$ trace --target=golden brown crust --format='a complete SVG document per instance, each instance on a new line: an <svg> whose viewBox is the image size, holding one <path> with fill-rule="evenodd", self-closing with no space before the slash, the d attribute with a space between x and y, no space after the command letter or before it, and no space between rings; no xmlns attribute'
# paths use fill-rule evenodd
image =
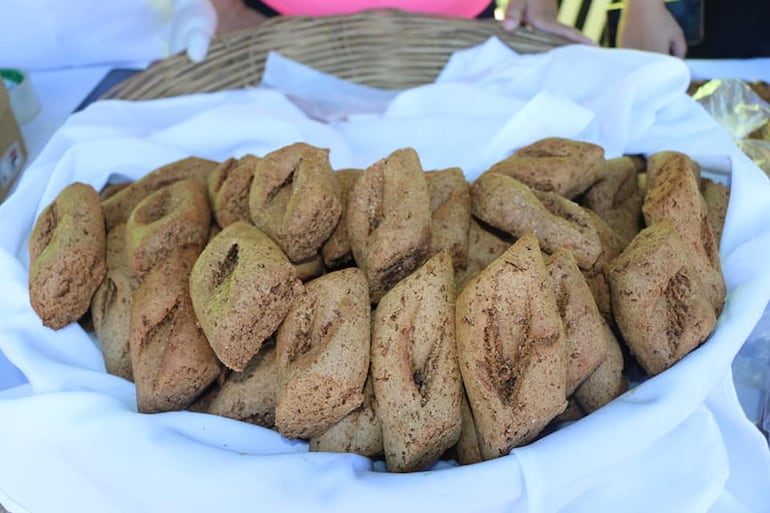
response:
<svg viewBox="0 0 770 513"><path fill-rule="evenodd" d="M189 293L189 282L190 270L198 255L197 248L188 247L174 252L158 263L147 273L132 300L130 347L132 364L137 397L137 407L140 412L158 412L184 409L220 375L221 367L196 319Z"/></svg>
<svg viewBox="0 0 770 513"><path fill-rule="evenodd" d="M276 429L287 438L310 438L323 433L363 403L363 389L369 369L370 349L370 311L367 282L362 271L354 267L327 274L306 284L304 294L295 301L278 330L276 340L277 361L279 381L276 403Z"/></svg>
<svg viewBox="0 0 770 513"><path fill-rule="evenodd" d="M171 252L184 247L194 247L199 252L206 244L210 234L211 218L205 188L196 180L187 179L177 181L154 192L145 198L136 206L126 222L126 249L130 266L137 275L141 276Z"/></svg>
<svg viewBox="0 0 770 513"><path fill-rule="evenodd" d="M334 176L338 185L341 207L341 212L340 219L334 231L322 246L322 254L325 265L331 269L337 269L348 265L353 261L347 227L347 207L349 194L357 180L363 175L363 169L344 169L335 171Z"/></svg>
<svg viewBox="0 0 770 513"><path fill-rule="evenodd" d="M350 193L347 214L348 233L353 254L358 267L366 271L372 303L377 303L383 294L424 262L428 255L431 225L430 202L427 184L418 156L412 148L398 150L367 168Z"/></svg>
<svg viewBox="0 0 770 513"><path fill-rule="evenodd" d="M249 197L251 186L259 157L252 155L247 155L239 159L228 159L215 168L209 176L207 185L209 199L216 222L220 227L224 227L236 221L251 221L249 206Z"/></svg>
<svg viewBox="0 0 770 513"><path fill-rule="evenodd" d="M597 306L602 315L606 318L611 318L612 314L611 300L608 281L606 275L606 271L595 269L581 270L586 283L590 290Z"/></svg>
<svg viewBox="0 0 770 513"><path fill-rule="evenodd" d="M701 178L700 187L706 204L708 217L716 244L720 243L728 206L730 193L730 189L725 185L706 178Z"/></svg>
<svg viewBox="0 0 770 513"><path fill-rule="evenodd" d="M513 241L510 235L499 231L484 223L479 222L475 217L471 217L469 226L468 243L468 263L464 269L456 273L456 285L458 291L472 278L509 248Z"/></svg>
<svg viewBox="0 0 770 513"><path fill-rule="evenodd" d="M88 311L94 293L101 283L106 273L106 236L103 212L97 191L90 185L77 182L64 188L52 203L41 212L33 228L29 243L30 266L29 281L30 304L45 326L54 329L59 329L77 320Z"/></svg>
<svg viewBox="0 0 770 513"><path fill-rule="evenodd" d="M492 166L489 171L508 175L535 189L554 192L570 199L579 195L598 180L604 164L604 149L600 146L590 143L555 137L540 140L515 152L512 156Z"/></svg>
<svg viewBox="0 0 770 513"><path fill-rule="evenodd" d="M624 374L624 357L620 344L607 323L605 321L602 340L607 356L597 368L578 387L572 395L586 413L590 413L602 407L628 390L628 382Z"/></svg>
<svg viewBox="0 0 770 513"><path fill-rule="evenodd" d="M597 246L591 249L591 253L595 252L596 258L590 266L588 259L581 268L603 270L611 259L618 255L625 246L625 242L610 226L591 210L586 208L555 193L545 192L534 190L535 195L552 215L568 222L586 236L587 240L591 240ZM577 255L584 254L583 250L577 251L575 247L567 245L549 249L548 253L552 253L558 249L569 249L580 265Z"/></svg>
<svg viewBox="0 0 770 513"><path fill-rule="evenodd" d="M273 239L293 262L305 260L318 253L321 247L334 230L340 218L341 206L338 192L326 149L319 149L304 143L297 143L276 150L266 155L257 163L249 195L249 210L254 224Z"/></svg>
<svg viewBox="0 0 770 513"><path fill-rule="evenodd" d="M471 213L469 185L461 169L456 167L437 171L425 172L430 199L431 221L431 237L429 254L434 255L445 249L449 251L452 257L455 270L459 271L466 268L468 261L468 242Z"/></svg>
<svg viewBox="0 0 770 513"><path fill-rule="evenodd" d="M582 204L593 211L618 233L623 239L624 245L630 241L643 227L643 221L641 209L643 197L640 190L637 176L638 170L638 165L631 157L625 156L606 161L600 180L587 190L582 199Z"/></svg>
<svg viewBox="0 0 770 513"><path fill-rule="evenodd" d="M374 393L370 377L365 382L363 394L364 398L362 405L355 409L330 428L323 433L309 440L309 450L317 452L345 452L370 457L377 456L383 452L383 440L381 423L376 413Z"/></svg>
<svg viewBox="0 0 770 513"><path fill-rule="evenodd" d="M608 274L614 316L623 338L642 367L651 375L657 374L668 368L704 341L714 328L716 321L715 314L701 283L688 257L689 252L671 221L663 220L643 230L610 265Z"/></svg>
<svg viewBox="0 0 770 513"><path fill-rule="evenodd" d="M211 399L205 410L209 413L239 420L243 420L253 424L269 428L273 428L275 421L275 398L278 387L278 373L276 363L274 344L264 344L259 352L246 366L242 372L231 371Z"/></svg>
<svg viewBox="0 0 770 513"><path fill-rule="evenodd" d="M463 378L478 434L482 458L486 460L506 455L513 448L533 440L550 421L564 410L567 404L565 391L566 377L564 334L556 303L536 237L532 234L526 234L464 287L458 296L456 317L458 354Z"/></svg>
<svg viewBox="0 0 770 513"><path fill-rule="evenodd" d="M581 269L591 269L601 265L617 254L622 247L622 241L596 214L557 194L531 189L518 180L499 173L485 173L477 179L471 187L472 208L473 216L517 238L529 233L536 233L540 248L550 254L559 249L567 249L571 251Z"/></svg>
<svg viewBox="0 0 770 513"><path fill-rule="evenodd" d="M666 173L659 176L657 172L665 169L663 168L676 168L677 173L686 171L690 173L697 183L701 180L700 171L701 173L700 165L683 153L674 151L661 151L652 154L647 158L645 170L645 180L647 188L654 187L656 183L663 182L669 179Z"/></svg>
<svg viewBox="0 0 770 513"><path fill-rule="evenodd" d="M545 259L546 268L550 276L556 301L564 327L565 337L567 374L566 383L566 395L570 395L584 379L593 372L606 356L606 348L602 338L604 334L604 323L593 296L572 255L568 251L560 250Z"/></svg>
<svg viewBox="0 0 770 513"><path fill-rule="evenodd" d="M434 463L446 450L455 445L460 435L461 423L462 380L457 360L454 323L454 278L451 258L446 251L442 251L397 284L383 296L376 309L372 339L371 373L376 400L376 410L382 424L385 457L388 469L394 472L407 472L423 469Z"/></svg>
<svg viewBox="0 0 770 513"><path fill-rule="evenodd" d="M278 246L265 234L249 223L238 221L229 225L210 241L197 260L190 276L190 285L193 304L200 324L219 359L229 368L241 372L246 365L259 351L262 345L276 331L289 309L302 291L302 284L297 277L295 269Z"/></svg>
<svg viewBox="0 0 770 513"><path fill-rule="evenodd" d="M669 220L677 231L686 249L687 255L717 315L720 313L726 297L726 285L722 274L717 242L710 225L705 201L700 193L697 166L687 155L675 152L663 152L652 156L648 161L648 186L642 209L646 224L650 226L663 220Z"/></svg>
<svg viewBox="0 0 770 513"><path fill-rule="evenodd" d="M189 157L165 165L149 173L139 180L120 190L103 201L103 206L106 226L108 230L119 224L125 223L136 205L153 192L169 185L174 182L185 179L194 179L205 187L209 173L214 170L218 163L211 160L194 157Z"/></svg>
<svg viewBox="0 0 770 513"><path fill-rule="evenodd" d="M131 306L134 292L139 286L139 280L129 266L125 243L125 223L113 228L107 235L106 265L107 269L106 276L94 294L91 303L91 315L95 332L104 356L106 370L110 373L133 381L129 344L130 332Z"/></svg>
<svg viewBox="0 0 770 513"><path fill-rule="evenodd" d="M483 461L473 414L468 401L467 394L463 387L463 394L461 406L461 433L455 448L457 456L458 462L463 465L482 462Z"/></svg>

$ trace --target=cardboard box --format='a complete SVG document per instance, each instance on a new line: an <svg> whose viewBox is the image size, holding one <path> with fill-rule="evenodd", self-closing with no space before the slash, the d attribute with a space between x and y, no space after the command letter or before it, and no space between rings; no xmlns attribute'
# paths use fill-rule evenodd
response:
<svg viewBox="0 0 770 513"><path fill-rule="evenodd" d="M0 202L4 201L6 197L19 175L26 162L28 156L27 149L10 104L10 99L3 80L0 78Z"/></svg>

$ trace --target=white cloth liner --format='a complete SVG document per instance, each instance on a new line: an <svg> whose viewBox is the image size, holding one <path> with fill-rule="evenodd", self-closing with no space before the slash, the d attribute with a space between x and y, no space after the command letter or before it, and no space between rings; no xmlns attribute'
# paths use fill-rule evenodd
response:
<svg viewBox="0 0 770 513"><path fill-rule="evenodd" d="M735 396L729 364L763 312L770 293L770 272L763 260L770 251L770 185L765 175L739 151L731 139L685 92L690 77L686 66L677 59L639 52L569 46L538 55L517 55L495 40L455 55L435 83L400 93L382 112L349 113L325 124L311 119L296 106L312 104L293 89L291 102L281 92L258 88L144 102L103 101L70 118L23 176L16 193L0 206L0 278L5 293L0 296L0 349L27 377L30 384L0 392L0 502L13 513L60 511L62 503L81 512L250 511L511 511L515 512L676 511L765 511L770 501L770 453L759 431L747 421ZM732 162L732 194L721 249L729 296L716 330L707 342L669 370L637 386L601 410L503 458L466 467L441 464L434 470L406 475L380 473L362 456L307 453L305 444L287 441L272 431L214 416L184 412L150 415L136 414L133 384L105 373L100 353L92 338L76 324L55 332L43 327L28 304L26 243L35 218L66 184L79 180L100 188L111 179L134 179L164 163L189 155L218 159L268 151L299 140L329 148L333 167L364 167L404 144L415 147L426 170L461 165L471 181L491 163L523 145L550 134L602 143L608 157L669 149L687 152L703 162ZM310 91L324 86L325 78L302 76Z"/></svg>

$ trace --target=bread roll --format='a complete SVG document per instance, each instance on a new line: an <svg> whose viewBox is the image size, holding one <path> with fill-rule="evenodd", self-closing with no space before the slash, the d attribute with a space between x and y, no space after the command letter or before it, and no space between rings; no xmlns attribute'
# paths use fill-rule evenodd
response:
<svg viewBox="0 0 770 513"><path fill-rule="evenodd" d="M168 164L154 170L138 180L123 188L103 201L103 206L106 226L108 230L119 224L125 223L136 205L152 193L177 181L185 179L191 179L195 180L205 187L209 175L219 163L211 160L194 157L188 157Z"/></svg>
<svg viewBox="0 0 770 513"><path fill-rule="evenodd" d="M242 372L248 363L259 351L265 341L272 336L303 289L295 269L278 246L265 234L251 224L237 220L226 227L210 241L197 260L190 276L190 286L193 305L199 322L217 356L228 368Z"/></svg>
<svg viewBox="0 0 770 513"><path fill-rule="evenodd" d="M571 254L564 250L560 250L545 259L546 269L550 276L554 294L564 328L566 351L566 392L568 396L593 372L606 357L606 346L603 340L605 323L599 311L592 294Z"/></svg>
<svg viewBox="0 0 770 513"><path fill-rule="evenodd" d="M106 259L107 273L101 284L92 297L91 314L95 332L104 357L106 369L109 373L122 377L128 380L133 380L129 343L130 333L131 306L134 292L141 282L129 266L125 240L125 223L114 227L107 236L107 246Z"/></svg>
<svg viewBox="0 0 770 513"><path fill-rule="evenodd" d="M323 433L310 439L309 444L309 450L315 452L340 452L351 453L369 457L374 457L383 453L383 439L381 423L376 413L375 400L371 379L367 379L364 388L364 396L363 403Z"/></svg>
<svg viewBox="0 0 770 513"><path fill-rule="evenodd" d="M600 364L576 389L573 396L584 411L590 413L602 407L628 390L628 382L624 374L624 357L620 344L606 321L603 326L604 332L601 339L605 347L606 357Z"/></svg>
<svg viewBox="0 0 770 513"><path fill-rule="evenodd" d="M452 259L446 251L442 251L397 284L383 296L376 309L372 339L371 372L376 400L376 410L382 424L385 458L388 469L393 472L407 472L423 469L434 463L446 450L455 445L460 435L462 384L457 358L454 323L454 280Z"/></svg>
<svg viewBox="0 0 770 513"><path fill-rule="evenodd" d="M687 155L675 152L661 152L650 157L648 164L648 186L642 209L645 221L648 226L664 220L670 220L684 244L687 255L717 315L721 312L726 297L726 285L722 274L717 241L712 231L708 216L708 209L699 188L698 167Z"/></svg>
<svg viewBox="0 0 770 513"><path fill-rule="evenodd" d="M106 237L103 212L97 191L90 185L76 182L62 189L53 202L42 211L35 223L29 240L29 254L30 260L29 283L30 304L44 325L53 329L59 329L77 320L88 311L94 293L101 283L106 273Z"/></svg>
<svg viewBox="0 0 770 513"><path fill-rule="evenodd" d="M363 175L363 169L344 169L335 171L334 176L336 180L340 197L341 211L340 220L332 233L322 246L322 254L323 260L326 266L331 269L338 269L351 264L353 260L348 233L347 222L347 207L349 194L357 180Z"/></svg>
<svg viewBox="0 0 770 513"><path fill-rule="evenodd" d="M212 398L205 410L209 413L248 422L268 428L272 428L275 423L275 398L278 387L278 372L276 362L275 344L267 341L254 358L250 361L242 372L233 371L229 372L221 385Z"/></svg>
<svg viewBox="0 0 770 513"><path fill-rule="evenodd" d="M212 383L216 380L221 371L221 366L197 321L190 296L190 271L198 255L198 248L188 247L174 251L149 270L133 297L131 316L131 332L129 341L133 373L136 389L138 410L145 413L180 410L185 408Z"/></svg>
<svg viewBox="0 0 770 513"><path fill-rule="evenodd" d="M583 195L582 204L593 211L617 232L626 244L643 228L643 222L641 208L643 197L639 188L637 176L638 172L637 164L631 157L625 156L606 161L600 180L588 189Z"/></svg>
<svg viewBox="0 0 770 513"><path fill-rule="evenodd" d="M340 220L341 206L338 192L326 149L319 149L304 143L297 143L279 149L266 155L257 163L249 196L249 208L254 224L273 239L293 262L303 261L317 254Z"/></svg>
<svg viewBox="0 0 770 513"><path fill-rule="evenodd" d="M217 167L209 176L207 184L209 198L214 217L219 227L224 227L236 221L251 221L249 206L249 196L255 171L260 158L253 155L247 155L239 159L228 159Z"/></svg>
<svg viewBox="0 0 770 513"><path fill-rule="evenodd" d="M586 190L599 179L604 163L604 149L600 146L590 143L562 138L550 137L538 141L517 151L510 157L492 166L490 171L510 176L535 189L553 192L570 199L574 198Z"/></svg>
<svg viewBox="0 0 770 513"><path fill-rule="evenodd" d="M707 210L707 214L714 237L715 242L718 246L720 242L726 216L730 193L730 189L726 185L719 183L707 178L701 178L700 184L700 188L706 204Z"/></svg>
<svg viewBox="0 0 770 513"><path fill-rule="evenodd" d="M126 222L126 248L129 263L133 271L140 277L171 252L184 247L195 247L198 253L207 244L211 225L211 217L205 188L196 180L187 179L177 181L156 191L145 198L136 206Z"/></svg>
<svg viewBox="0 0 770 513"><path fill-rule="evenodd" d="M363 403L363 388L368 373L370 356L370 310L367 283L362 271L356 268L349 268L330 273L305 284L305 293L295 301L278 330L276 340L279 381L276 404L276 427L286 438L310 438L323 433Z"/></svg>
<svg viewBox="0 0 770 513"><path fill-rule="evenodd" d="M535 235L530 233L523 236L476 277L469 281L458 295L456 319L458 352L461 371L478 435L481 456L485 461L505 455L515 447L532 441L550 421L566 408L566 364L564 332L549 277Z"/></svg>
<svg viewBox="0 0 770 513"><path fill-rule="evenodd" d="M431 219L431 237L429 254L434 255L445 249L449 251L456 271L460 271L466 267L468 262L468 242L471 213L469 185L461 169L456 167L437 171L425 172L430 199Z"/></svg>
<svg viewBox="0 0 770 513"><path fill-rule="evenodd" d="M614 316L624 340L645 371L651 375L657 374L668 368L704 341L710 334L716 323L715 313L689 257L691 253L685 245L671 221L664 220L642 230L610 265L608 273Z"/></svg>
<svg viewBox="0 0 770 513"><path fill-rule="evenodd" d="M430 201L426 179L416 152L410 148L398 150L367 168L350 193L347 214L348 233L355 262L366 273L372 302L376 304L386 291L425 262L428 255L431 233Z"/></svg>
<svg viewBox="0 0 770 513"><path fill-rule="evenodd" d="M581 269L592 269L608 257L604 254L616 254L623 247L617 236L609 240L605 240L611 229L594 214L581 206L556 194L536 191L513 178L497 173L485 173L476 180L471 188L472 207L473 215L485 222L518 238L528 233L536 233L540 248L550 254L559 249L567 249L571 251ZM611 251L607 244L612 245Z"/></svg>
<svg viewBox="0 0 770 513"><path fill-rule="evenodd" d="M514 242L511 236L478 221L475 217L471 217L469 226L468 247L468 263L464 269L456 273L455 277L458 292L469 280L476 275L505 251Z"/></svg>

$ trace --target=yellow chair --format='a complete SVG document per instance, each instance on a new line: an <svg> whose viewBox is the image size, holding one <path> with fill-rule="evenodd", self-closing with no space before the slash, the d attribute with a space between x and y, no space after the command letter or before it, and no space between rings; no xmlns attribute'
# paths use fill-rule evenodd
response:
<svg viewBox="0 0 770 513"><path fill-rule="evenodd" d="M561 0L557 17L560 22L570 26L578 28L585 35L598 43L602 37L607 21L607 10L613 0ZM508 0L496 0L497 7L495 13L496 18L502 20L504 16L505 7L507 6ZM586 16L581 27L577 27L578 19L584 3L588 4Z"/></svg>
<svg viewBox="0 0 770 513"><path fill-rule="evenodd" d="M601 39L607 22L607 10L613 0L562 0L559 9L557 20L563 23L575 27L577 23L579 14L584 3L588 2L588 9L585 18L581 27L578 27L584 35L598 43Z"/></svg>

